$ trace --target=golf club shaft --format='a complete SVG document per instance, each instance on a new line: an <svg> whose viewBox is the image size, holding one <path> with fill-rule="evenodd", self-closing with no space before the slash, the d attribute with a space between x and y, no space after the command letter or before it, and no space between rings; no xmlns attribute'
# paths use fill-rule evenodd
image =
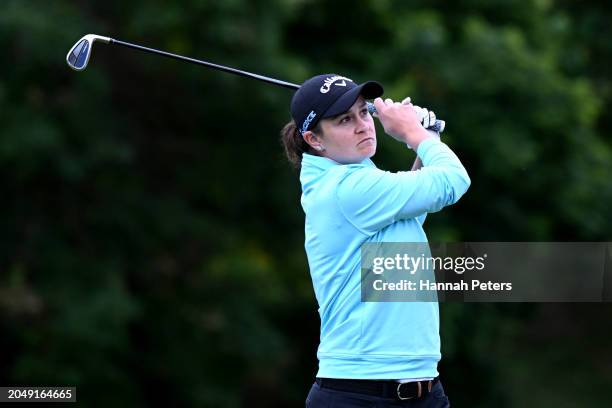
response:
<svg viewBox="0 0 612 408"><path fill-rule="evenodd" d="M110 38L110 44L114 44L130 48L171 58L196 64L246 77L274 84L287 88L296 90L299 89L300 85L295 84L244 71L229 67L179 55L159 50L138 45Z"/></svg>
<svg viewBox="0 0 612 408"><path fill-rule="evenodd" d="M225 66L175 54L118 40L110 38L108 43L117 45L167 57L223 71L273 84L287 88L296 90L300 88L300 85L248 72ZM445 125L444 121L436 120L435 124L429 127L429 129L439 132L443 132ZM368 103L368 109L371 113L375 113L376 110L372 103Z"/></svg>

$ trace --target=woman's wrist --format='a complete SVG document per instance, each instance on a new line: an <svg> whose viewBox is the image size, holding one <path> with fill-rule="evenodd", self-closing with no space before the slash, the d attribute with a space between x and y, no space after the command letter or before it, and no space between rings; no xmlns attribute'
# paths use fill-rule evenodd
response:
<svg viewBox="0 0 612 408"><path fill-rule="evenodd" d="M421 126L420 126L415 129L411 131L406 133L406 137L404 139L405 143L411 148L416 151L418 149L418 145L423 141L431 137L427 130Z"/></svg>

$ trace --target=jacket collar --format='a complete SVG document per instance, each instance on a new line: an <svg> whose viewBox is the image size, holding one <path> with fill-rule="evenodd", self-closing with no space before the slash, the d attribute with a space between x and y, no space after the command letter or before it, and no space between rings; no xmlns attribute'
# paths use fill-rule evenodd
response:
<svg viewBox="0 0 612 408"><path fill-rule="evenodd" d="M337 166L344 166L341 164L328 158L309 154L307 153L303 153L302 158L300 176L300 180L303 186L313 181L330 169ZM354 165L359 165L371 167L376 167L372 160L366 157L362 162L353 164Z"/></svg>

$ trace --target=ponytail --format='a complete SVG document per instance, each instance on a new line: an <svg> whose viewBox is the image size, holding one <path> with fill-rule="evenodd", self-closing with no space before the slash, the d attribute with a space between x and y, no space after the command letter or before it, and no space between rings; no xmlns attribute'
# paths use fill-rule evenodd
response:
<svg viewBox="0 0 612 408"><path fill-rule="evenodd" d="M294 121L292 120L284 126L280 133L281 135L281 142L284 148L288 160L293 166L295 168L299 170L301 168L302 154L307 153L315 155L317 154L311 146L306 142L301 134L298 130ZM320 124L317 124L312 131L316 133L320 132Z"/></svg>

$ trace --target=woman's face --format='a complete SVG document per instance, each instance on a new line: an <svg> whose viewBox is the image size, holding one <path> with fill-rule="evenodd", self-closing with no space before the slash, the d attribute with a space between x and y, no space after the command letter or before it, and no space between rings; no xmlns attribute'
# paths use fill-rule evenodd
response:
<svg viewBox="0 0 612 408"><path fill-rule="evenodd" d="M357 163L371 157L375 154L377 145L376 136L376 132L373 119L369 113L364 98L360 96L350 109L346 112L335 117L325 119L321 120L321 129L324 136L319 139L321 144L325 149L321 155L342 164Z"/></svg>

